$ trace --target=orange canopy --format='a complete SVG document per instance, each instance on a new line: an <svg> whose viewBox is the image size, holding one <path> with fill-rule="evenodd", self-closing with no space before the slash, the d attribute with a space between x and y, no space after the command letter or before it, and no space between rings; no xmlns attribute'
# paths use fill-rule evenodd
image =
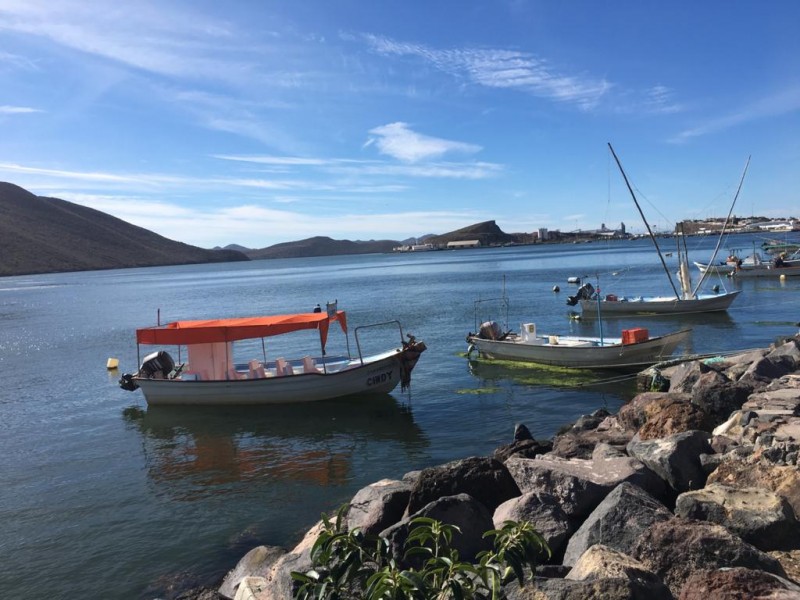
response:
<svg viewBox="0 0 800 600"><path fill-rule="evenodd" d="M338 321L343 331L347 331L345 311L337 311L329 317L326 312L271 316L185 321L178 321L159 326L137 329L137 343L156 345L187 345L204 343L229 342L240 340L274 336L301 330L318 329L323 349L326 343L329 326L332 321Z"/></svg>

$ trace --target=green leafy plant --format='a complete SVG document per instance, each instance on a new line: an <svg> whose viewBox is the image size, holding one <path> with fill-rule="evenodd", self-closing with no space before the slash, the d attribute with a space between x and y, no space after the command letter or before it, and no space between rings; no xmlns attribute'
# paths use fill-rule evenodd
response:
<svg viewBox="0 0 800 600"><path fill-rule="evenodd" d="M514 579L524 583L525 567L534 570L541 556L550 557L550 551L544 539L529 522L507 521L502 528L485 532L484 537L493 537L493 549L481 552L474 564L460 560L458 551L451 547L454 534L461 532L458 527L425 517L414 518L409 523L410 530L405 543L404 563L422 564L419 568L399 566L392 553L388 539L377 536L366 536L358 528L347 532L345 524L346 505L339 509L333 519L324 514L322 530L311 551L311 558L314 568L306 573L291 572L298 586L294 597L298 600L348 600L356 598L366 600L502 600L506 598L503 588Z"/></svg>

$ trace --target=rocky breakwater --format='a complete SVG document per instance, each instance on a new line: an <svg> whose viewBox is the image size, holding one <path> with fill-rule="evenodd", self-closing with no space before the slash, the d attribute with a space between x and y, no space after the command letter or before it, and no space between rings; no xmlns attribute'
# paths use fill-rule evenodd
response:
<svg viewBox="0 0 800 600"><path fill-rule="evenodd" d="M792 338L766 349L730 357L683 363L649 375L663 391L641 393L614 415L601 410L577 420L549 441L535 441L523 425L516 428L514 441L488 457L473 457L407 474L402 480L381 480L357 492L349 506L346 526L386 537L400 553L411 517L423 515L456 525L462 530L453 543L467 561L487 546L482 534L508 520L530 520L549 543L553 556L522 585L514 582L505 587L509 599L624 599L799 598L800 516L800 339ZM309 551L321 527L318 523L292 551L263 546L252 549L227 576L217 594L235 600L289 600L292 596L291 572L311 569Z"/></svg>

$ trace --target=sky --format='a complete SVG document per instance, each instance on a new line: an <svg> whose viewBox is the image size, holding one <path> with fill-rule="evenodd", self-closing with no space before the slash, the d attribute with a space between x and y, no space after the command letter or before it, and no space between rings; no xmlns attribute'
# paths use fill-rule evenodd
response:
<svg viewBox="0 0 800 600"><path fill-rule="evenodd" d="M351 240L406 239L493 220L507 233L627 226L628 231L644 231L643 224L607 146L612 143L652 228L665 231L681 220L726 216L751 156L734 212L735 216L800 217L800 1L523 0L272 0L190 1L0 0L0 181L97 209L175 240L207 248L237 244L256 249L319 235Z"/></svg>

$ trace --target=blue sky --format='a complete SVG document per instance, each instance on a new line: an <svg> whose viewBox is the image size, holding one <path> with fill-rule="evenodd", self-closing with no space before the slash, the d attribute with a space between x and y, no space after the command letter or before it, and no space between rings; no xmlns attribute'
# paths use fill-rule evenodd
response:
<svg viewBox="0 0 800 600"><path fill-rule="evenodd" d="M588 229L625 222L629 229L641 231L643 226L605 144L612 142L650 220L658 229L671 228L676 220L726 215L748 156L753 158L735 211L736 215L800 216L800 2L694 1L427 1L181 1L0 0L0 178L32 191L90 206L174 239L205 247L235 243L257 248L323 234L339 239L398 239L448 231L493 218L505 232Z"/></svg>

